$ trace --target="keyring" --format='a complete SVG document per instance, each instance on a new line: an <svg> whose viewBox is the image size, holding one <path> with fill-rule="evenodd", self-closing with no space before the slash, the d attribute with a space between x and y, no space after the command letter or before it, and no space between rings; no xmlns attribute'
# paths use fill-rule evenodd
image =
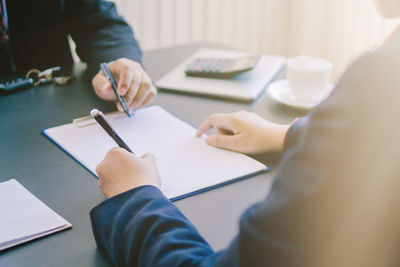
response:
<svg viewBox="0 0 400 267"><path fill-rule="evenodd" d="M40 76L41 73L40 70L36 69L32 69L28 71L25 77L26 79L31 78L34 82L33 84L35 88L37 86L43 81L41 81Z"/></svg>
<svg viewBox="0 0 400 267"><path fill-rule="evenodd" d="M64 85L68 83L73 77L71 76L60 76L61 66L57 66L41 71L37 69L32 69L28 71L25 77L31 79L35 82L33 83L34 87L36 87L42 83L56 82L56 84L60 85Z"/></svg>

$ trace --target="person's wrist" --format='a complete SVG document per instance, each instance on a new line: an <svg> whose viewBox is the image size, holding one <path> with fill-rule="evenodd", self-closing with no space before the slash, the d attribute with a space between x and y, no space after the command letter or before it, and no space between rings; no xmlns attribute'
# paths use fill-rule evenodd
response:
<svg viewBox="0 0 400 267"><path fill-rule="evenodd" d="M280 152L283 151L286 135L291 125L292 124L287 124L289 125L279 125L276 137L277 138L276 145L276 151Z"/></svg>
<svg viewBox="0 0 400 267"><path fill-rule="evenodd" d="M149 186L154 186L159 188L160 185L158 184L157 183L155 178L141 179L139 179L135 178L134 181L136 182L131 183L120 188L119 189L120 192L118 194L128 191L132 189L148 185Z"/></svg>
<svg viewBox="0 0 400 267"><path fill-rule="evenodd" d="M132 188L119 192L115 192L114 194L110 194L109 196L105 195L107 199L109 199L121 196L128 193L129 192L135 192L141 190L141 188L151 188L151 187L159 189L160 188L154 185L149 184L146 184Z"/></svg>
<svg viewBox="0 0 400 267"><path fill-rule="evenodd" d="M271 130L270 126L266 129L264 135L266 139L264 143L267 144L266 152L279 152L283 151L285 140L286 134L290 127L290 124L286 125L275 125L273 129Z"/></svg>
<svg viewBox="0 0 400 267"><path fill-rule="evenodd" d="M109 191L104 192L106 198L111 198L117 195L119 195L131 190L145 186L152 186L157 187L157 185L150 183L135 183L137 184L133 184L126 186L119 187Z"/></svg>

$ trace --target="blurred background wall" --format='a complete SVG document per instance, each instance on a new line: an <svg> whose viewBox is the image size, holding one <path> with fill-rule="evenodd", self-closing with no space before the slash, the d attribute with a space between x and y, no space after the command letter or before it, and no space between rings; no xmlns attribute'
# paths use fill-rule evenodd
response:
<svg viewBox="0 0 400 267"><path fill-rule="evenodd" d="M382 41L399 21L391 21L381 18L375 10L371 0L114 0L120 12L134 29L136 36L144 49L149 49L166 46L196 42L213 42L226 44L234 48L251 52L283 55L288 57L298 55L320 56L328 59L334 63L333 81L335 81L353 58Z"/></svg>

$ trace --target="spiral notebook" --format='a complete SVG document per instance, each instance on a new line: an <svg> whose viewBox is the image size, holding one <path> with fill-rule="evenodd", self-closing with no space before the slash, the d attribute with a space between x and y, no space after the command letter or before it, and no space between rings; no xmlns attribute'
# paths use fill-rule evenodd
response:
<svg viewBox="0 0 400 267"><path fill-rule="evenodd" d="M246 155L209 146L205 143L204 138L195 137L196 129L192 126L171 114L159 106L150 106L136 111L132 119L121 113L106 114L108 121L118 134L138 156L148 152L154 154L161 179L161 190L170 200L175 200L235 181L240 180L269 170L267 166ZM71 123L43 130L43 134L93 174L97 176L95 169L105 156L108 150L116 146L114 142L98 124L91 117Z"/></svg>

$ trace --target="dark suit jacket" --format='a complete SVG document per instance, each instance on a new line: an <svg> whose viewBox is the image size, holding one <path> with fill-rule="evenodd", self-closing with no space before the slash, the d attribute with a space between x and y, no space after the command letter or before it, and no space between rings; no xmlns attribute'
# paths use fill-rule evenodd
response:
<svg viewBox="0 0 400 267"><path fill-rule="evenodd" d="M99 63L106 62L122 57L128 58L141 62L141 52L138 44L134 37L131 29L117 13L114 4L101 0L43 0L39 1L27 0L6 0L9 23L9 33L12 53L19 72L23 74L29 69L34 68L42 70L50 67L59 66L69 69L73 63L67 38L69 34L77 44L77 52L81 60L88 63L89 75L92 76L99 68Z"/></svg>
<svg viewBox="0 0 400 267"><path fill-rule="evenodd" d="M219 252L214 252L193 226L172 203L167 200L157 188L150 186L139 187L104 201L91 211L93 231L99 249L108 256L115 265L122 266L398 266L393 263L393 247L398 249L400 229L398 211L400 181L400 141L399 106L400 92L400 37L398 33L393 40L377 51L365 55L351 65L329 98L308 116L298 121L289 131L281 161L276 170L275 180L270 193L265 200L249 208L240 220L240 231L229 247Z"/></svg>

